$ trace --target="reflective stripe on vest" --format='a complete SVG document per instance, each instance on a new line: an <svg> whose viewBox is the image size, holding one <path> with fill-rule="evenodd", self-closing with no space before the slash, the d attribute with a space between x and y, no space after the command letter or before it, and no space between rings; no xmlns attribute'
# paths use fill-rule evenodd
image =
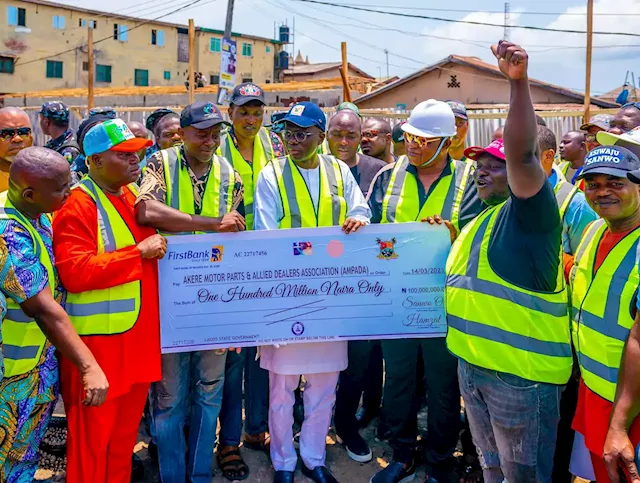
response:
<svg viewBox="0 0 640 483"><path fill-rule="evenodd" d="M558 179L555 187L554 191L559 209L560 217L563 222L568 208L575 194L579 191L578 188L563 179Z"/></svg>
<svg viewBox="0 0 640 483"><path fill-rule="evenodd" d="M5 370L4 377L11 377L27 373L36 367L40 359L46 343L46 337L34 319L26 315L15 301L7 297L7 313L2 323L3 346ZM35 254L46 269L52 296L55 292L56 275L51 258L41 237L26 217L15 208L8 199L6 192L0 195L0 218L13 220L29 233L33 241Z"/></svg>
<svg viewBox="0 0 640 483"><path fill-rule="evenodd" d="M132 328L138 320L141 304L141 282L138 280L105 289L91 290L78 293L67 292L66 310L75 328L79 335L112 335L124 333ZM96 206L98 222L97 230L98 238L97 254L110 253L120 249L136 245L135 238L115 207L104 193L88 175L79 184L75 189L81 189L90 196ZM129 189L136 195L138 189L133 185L129 185Z"/></svg>
<svg viewBox="0 0 640 483"><path fill-rule="evenodd" d="M212 164L206 185L202 203L201 215L208 217L220 217L232 211L233 193L235 182L234 170L224 158L214 155L211 162ZM174 147L161 151L164 165L165 177L167 189L166 204L184 213L195 214L195 208L193 188L193 184L187 168L183 166L180 147Z"/></svg>
<svg viewBox="0 0 640 483"><path fill-rule="evenodd" d="M583 380L590 389L602 397L610 401L614 400L619 369L624 346L634 321L630 313L640 279L636 266L636 259L640 237L640 228L635 229L618 242L607 255L594 276L595 262L599 244L607 229L605 220L597 220L588 227L577 251L571 277L573 316L573 337Z"/></svg>
<svg viewBox="0 0 640 483"><path fill-rule="evenodd" d="M563 161L559 163L558 168L559 170L565 178L570 167L571 167L571 163L567 161Z"/></svg>
<svg viewBox="0 0 640 483"><path fill-rule="evenodd" d="M257 138L254 142L253 161L252 163L247 162L234 144L229 133L222 136L221 143L217 153L226 159L240 175L243 180L245 217L247 230L253 229L254 193L258 178L261 171L274 156L274 152L269 133L263 126L259 131Z"/></svg>
<svg viewBox="0 0 640 483"><path fill-rule="evenodd" d="M459 161L450 161L451 174L443 177L437 181L421 209L419 205L418 184L420 180L415 176L407 171L409 161L407 156L401 156L396 163L389 181L389 184L382 203L382 216L381 223L399 223L413 221L418 221L434 214L440 214L443 218L451 221L457 229L461 202L473 165Z"/></svg>
<svg viewBox="0 0 640 483"><path fill-rule="evenodd" d="M452 353L472 364L489 369L512 374L533 381L560 384L566 383L570 376L572 364L567 294L559 250L558 255L558 269L555 292L550 293L538 292L521 288L503 279L492 270L488 257L488 251L493 229L503 204L487 210L464 228L452 248L447 261L447 277L445 299L448 326L447 345Z"/></svg>
<svg viewBox="0 0 640 483"><path fill-rule="evenodd" d="M283 205L283 217L279 224L279 228L316 227L341 225L346 218L347 204L344 194L344 186L341 170L337 160L331 156L319 155L319 172L320 188L317 212L307 185L297 166L288 156L273 160L272 164L278 185Z"/></svg>

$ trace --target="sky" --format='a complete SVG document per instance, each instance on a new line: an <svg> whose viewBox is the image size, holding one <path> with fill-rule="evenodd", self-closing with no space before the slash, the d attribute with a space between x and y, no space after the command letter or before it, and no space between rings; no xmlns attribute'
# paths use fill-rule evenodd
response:
<svg viewBox="0 0 640 483"><path fill-rule="evenodd" d="M390 75L404 76L453 54L478 57L491 63L495 61L488 46L504 37L504 28L394 16L302 2L298 0L235 0L233 31L273 38L275 27L285 23L292 27L295 19L295 52L299 50L313 62L340 61L340 42L347 41L350 62L374 77L387 76L387 49ZM586 31L586 0L514 0L509 2L510 15L508 39L519 44L529 51L531 77L583 92L585 84L586 34L567 33L566 30ZM640 0L594 0L594 31L615 33L630 32L639 36L595 35L592 68L592 95L598 95L624 84L626 71L632 71L640 58L640 34L636 27L640 18ZM459 0L448 2L429 0L320 0L412 15L489 23L505 25L505 2L496 0ZM106 6L104 0L58 0L60 3L148 18L155 18L191 4L195 0L110 0ZM193 17L197 26L224 29L228 0L201 0L186 10L161 18L165 21L185 23ZM517 25L523 25L563 30L556 32L522 29Z"/></svg>

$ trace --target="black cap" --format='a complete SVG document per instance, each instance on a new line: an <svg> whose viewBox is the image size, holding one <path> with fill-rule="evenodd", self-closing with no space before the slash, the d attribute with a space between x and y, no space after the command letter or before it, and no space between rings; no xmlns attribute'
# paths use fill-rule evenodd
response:
<svg viewBox="0 0 640 483"><path fill-rule="evenodd" d="M404 132L401 128L402 124L404 124L404 122L400 122L395 125L392 130L392 138L393 142L402 142L404 138Z"/></svg>
<svg viewBox="0 0 640 483"><path fill-rule="evenodd" d="M247 83L243 83L235 87L232 92L229 103L237 106L241 106L252 101L257 101L264 105L266 104L263 90L258 85L248 82Z"/></svg>
<svg viewBox="0 0 640 483"><path fill-rule="evenodd" d="M634 153L624 147L616 146L601 146L589 152L586 157L582 170L577 179L581 179L591 174L603 174L623 178L627 178L629 173L640 170L640 161Z"/></svg>
<svg viewBox="0 0 640 483"><path fill-rule="evenodd" d="M225 121L218 107L210 102L202 101L197 101L192 104L185 107L182 112L180 118L180 125L182 128L191 126L197 129L206 129L219 124L231 125L226 121Z"/></svg>
<svg viewBox="0 0 640 483"><path fill-rule="evenodd" d="M161 119L167 115L172 114L178 114L173 111L169 109L165 108L160 108L150 114L146 121L146 129L153 131L155 127L159 121Z"/></svg>

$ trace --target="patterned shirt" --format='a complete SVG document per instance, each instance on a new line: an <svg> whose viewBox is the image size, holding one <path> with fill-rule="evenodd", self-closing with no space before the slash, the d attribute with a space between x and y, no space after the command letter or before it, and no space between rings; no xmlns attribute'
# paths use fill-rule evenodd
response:
<svg viewBox="0 0 640 483"><path fill-rule="evenodd" d="M47 269L40 261L36 254L34 244L30 234L18 223L13 220L1 219L0 224L0 307L3 320L7 310L7 297L20 304L44 290L49 283ZM42 239L53 262L52 237L52 231L51 224L47 216L41 215L38 221L29 219ZM64 290L56 273L55 291L54 296L56 301L62 304L64 296ZM54 357L53 347L49 345L43 352L40 362L49 364ZM0 377L4 372L4 364L0 359Z"/></svg>
<svg viewBox="0 0 640 483"><path fill-rule="evenodd" d="M167 194L167 188L165 175L163 158L161 152L156 152L147 160L146 169L141 182L139 194L136 203L143 201L159 201L166 204ZM210 171L210 163L209 168L204 175L198 178L193 172L187 163L184 146L180 146L182 163L183 167L187 169L193 186L193 193L195 214L199 215L202 210L203 199ZM243 194L244 194L242 180L238 172L234 170L235 178L235 184L233 192L233 199L232 206L244 215Z"/></svg>
<svg viewBox="0 0 640 483"><path fill-rule="evenodd" d="M45 147L58 152L72 165L76 159L81 155L75 135L71 129L67 129L62 135L46 143Z"/></svg>

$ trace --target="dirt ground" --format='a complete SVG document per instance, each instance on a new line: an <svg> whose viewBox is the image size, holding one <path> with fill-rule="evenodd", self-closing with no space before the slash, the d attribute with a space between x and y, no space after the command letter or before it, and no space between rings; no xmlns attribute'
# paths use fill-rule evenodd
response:
<svg viewBox="0 0 640 483"><path fill-rule="evenodd" d="M360 432L371 446L373 453L373 460L365 464L355 462L348 458L346 451L336 440L333 428L327 438L327 466L339 481L345 483L367 483L376 472L385 467L391 459L392 453L388 443L375 441L375 432L377 425L377 419L367 428ZM271 483L273 479L273 470L266 454L248 449L241 448L241 452L245 461L250 469L250 475L245 481L249 483ZM135 452L143 461L145 465L145 475L143 483L155 483L159 481L157 465L152 461L147 450L149 438L144 432L141 425L139 440L135 448ZM42 457L39 471L36 475L36 481L44 481L51 480L56 483L65 483L64 471L52 471L50 460L44 461ZM219 470L214 461L214 476L211 483L228 483ZM296 473L296 482L305 483L312 483L298 469ZM419 415L419 426L426 427L426 412ZM59 403L53 415L64 416L64 408ZM421 482L425 477L424 470L420 468L416 481ZM55 466L59 467L64 465L61 461L56 461Z"/></svg>
<svg viewBox="0 0 640 483"><path fill-rule="evenodd" d="M371 462L363 464L352 461L342 446L336 441L335 434L332 428L327 438L327 466L340 483L367 483L374 474L387 466L392 456L392 451L388 444L374 439L378 420L374 420L369 427L360 432L372 448L373 458ZM241 448L241 452L245 461L251 470L249 476L245 481L249 483L271 483L273 479L273 471L268 457L264 453ZM157 465L150 458L147 449L149 439L141 427L139 439L134 451L143 460L145 467L144 479L139 483L155 483L159 482ZM51 481L55 483L65 483L64 471L51 471L50 459L45 461L43 456L35 481ZM229 483L222 475L214 461L212 483ZM420 431L426 431L426 409L418 415L418 424ZM303 476L298 467L295 478L298 483L311 483L312 481ZM426 476L423 468L419 467L415 482L423 482ZM64 410L60 403L53 415L64 416ZM59 459L53 466L60 468L64 463ZM573 483L589 483L580 479L576 479Z"/></svg>

